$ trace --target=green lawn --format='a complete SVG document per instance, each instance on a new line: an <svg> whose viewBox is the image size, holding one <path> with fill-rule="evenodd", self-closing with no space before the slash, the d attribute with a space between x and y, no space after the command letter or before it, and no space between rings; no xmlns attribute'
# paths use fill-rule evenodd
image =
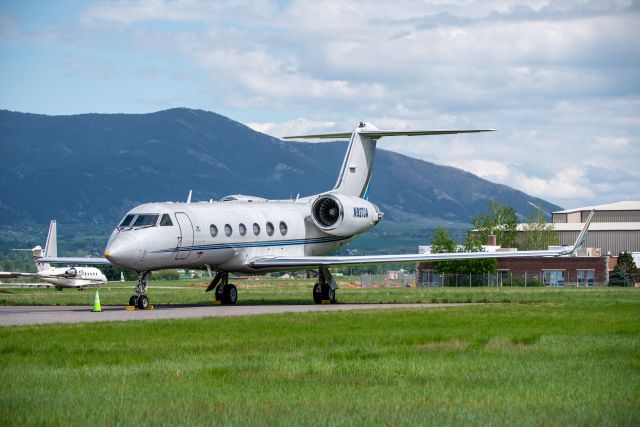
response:
<svg viewBox="0 0 640 427"><path fill-rule="evenodd" d="M640 289L529 289L525 290L461 289L343 289L341 298L349 301L411 299L484 299L492 301L510 300L514 303L425 310L418 309L270 315L250 317L168 321L121 322L0 328L0 363L3 383L0 392L0 421L1 425L114 425L118 424L279 425L640 425ZM296 295L300 287L259 290ZM249 300L256 287L241 290ZM94 293L71 291L88 297Z"/></svg>
<svg viewBox="0 0 640 427"><path fill-rule="evenodd" d="M607 300L619 298L625 299L629 295L640 294L640 289L621 289L603 287L591 288L527 288L519 287L401 288L370 288L348 287L357 284L359 279L347 277L337 281L340 287L336 293L339 303L391 303L458 302L570 302L578 294L581 300ZM303 280L290 280L264 279L259 281L247 280L234 280L238 287L238 304L312 304L312 287L315 279ZM10 288L4 289L0 288L0 305L93 305L95 289L81 290L67 289L62 292L56 291L52 288ZM215 297L213 292L205 292L207 282L181 281L154 281L149 284L148 296L152 304L210 304ZM116 283L99 289L101 303L108 305L126 305L133 292L134 283L129 282L124 284Z"/></svg>

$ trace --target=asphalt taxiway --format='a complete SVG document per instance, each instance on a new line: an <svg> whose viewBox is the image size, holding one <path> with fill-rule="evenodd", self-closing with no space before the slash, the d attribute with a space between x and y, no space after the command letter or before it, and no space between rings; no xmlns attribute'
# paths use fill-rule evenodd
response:
<svg viewBox="0 0 640 427"><path fill-rule="evenodd" d="M192 305L187 306L165 305L155 306L154 310L142 310L128 311L122 306L102 306L102 312L92 312L90 306L4 306L0 307L0 326L91 322L178 319L213 317L246 316L283 313L328 312L355 310L418 308L423 309L446 308L468 306L472 304L456 304L452 303L442 304L428 303L430 304L337 304L315 305L260 305L212 306Z"/></svg>

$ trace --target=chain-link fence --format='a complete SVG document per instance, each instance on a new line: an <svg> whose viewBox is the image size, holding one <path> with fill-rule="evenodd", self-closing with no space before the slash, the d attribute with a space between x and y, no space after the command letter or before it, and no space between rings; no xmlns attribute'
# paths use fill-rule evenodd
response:
<svg viewBox="0 0 640 427"><path fill-rule="evenodd" d="M608 275L602 274L598 275L592 270L580 270L572 272L561 270L548 270L537 272L519 274L503 271L499 271L495 273L477 274L444 274L431 270L424 270L418 276L416 285L426 287L440 287L444 286L455 287L469 287L488 286L501 287L505 286L522 287L538 287L542 286L551 287L576 286L583 287L606 286L609 280Z"/></svg>
<svg viewBox="0 0 640 427"><path fill-rule="evenodd" d="M405 287L411 287L415 286L415 275L411 273L391 273L383 275L377 274L361 274L361 287L367 288L380 287L388 287L392 288Z"/></svg>

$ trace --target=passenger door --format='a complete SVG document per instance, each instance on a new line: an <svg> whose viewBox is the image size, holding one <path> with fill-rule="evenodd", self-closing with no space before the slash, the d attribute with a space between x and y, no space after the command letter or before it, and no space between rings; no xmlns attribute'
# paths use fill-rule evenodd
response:
<svg viewBox="0 0 640 427"><path fill-rule="evenodd" d="M175 259L179 260L188 258L191 252L190 250L185 250L180 248L188 248L193 246L194 240L194 232L191 220L187 214L183 212L176 212L176 218L180 231L180 235L178 239L177 250Z"/></svg>

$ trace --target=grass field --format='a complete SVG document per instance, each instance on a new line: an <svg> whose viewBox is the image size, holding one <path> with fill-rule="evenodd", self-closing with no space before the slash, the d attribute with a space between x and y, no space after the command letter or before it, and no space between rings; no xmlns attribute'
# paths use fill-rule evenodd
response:
<svg viewBox="0 0 640 427"><path fill-rule="evenodd" d="M406 289L340 289L340 302L432 301L489 301L509 303L426 310L415 309L329 313L287 314L237 318L60 325L0 328L0 370L3 384L0 393L0 424L5 425L117 425L121 424L242 425L451 425L640 425L640 289ZM240 301L309 302L310 290L306 286L240 288ZM46 298L88 298L93 292L46 291ZM102 299L130 294L130 290L116 290L100 290ZM175 297L158 289L150 291L154 300ZM190 293L190 289L165 291Z"/></svg>
<svg viewBox="0 0 640 427"><path fill-rule="evenodd" d="M572 302L578 294L581 301L616 298L620 295L640 295L640 289L588 288L567 287L563 288L484 287L434 288L364 288L354 287L360 278L347 277L338 282L337 298L340 303L412 303L483 302L525 303L540 302ZM252 280L234 280L238 287L238 304L312 304L312 287L315 279L301 280L292 280L262 279L258 281ZM51 288L9 288L3 289L0 284L0 305L93 305L95 289L81 290L67 289L60 293ZM215 296L213 292L205 292L207 281L155 281L150 283L148 293L151 304L211 304ZM133 292L134 283L128 282L123 284L117 283L99 288L100 300L103 305L126 305Z"/></svg>

